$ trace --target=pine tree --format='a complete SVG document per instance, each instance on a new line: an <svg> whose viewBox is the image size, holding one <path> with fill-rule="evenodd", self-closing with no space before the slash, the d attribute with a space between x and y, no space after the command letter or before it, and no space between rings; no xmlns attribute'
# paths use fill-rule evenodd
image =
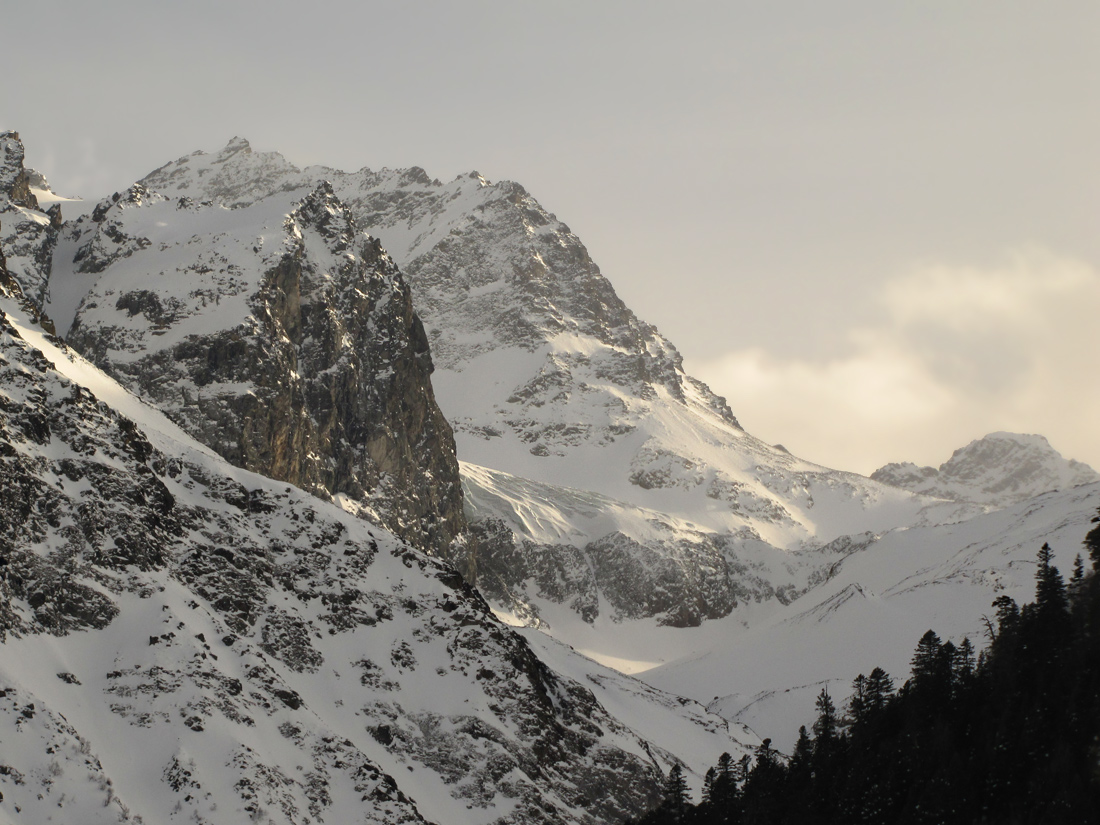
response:
<svg viewBox="0 0 1100 825"><path fill-rule="evenodd" d="M815 737L815 749L823 744L827 747L833 743L837 734L838 720L835 706L825 686L819 694L814 705L818 712L818 716L813 725Z"/></svg>
<svg viewBox="0 0 1100 825"><path fill-rule="evenodd" d="M878 714L884 709L887 701L894 693L893 679L882 669L876 666L871 672L867 680L866 695L867 710L869 714Z"/></svg>
<svg viewBox="0 0 1100 825"><path fill-rule="evenodd" d="M996 609L997 623L996 635L990 641L995 641L996 637L1014 633L1017 627L1020 616L1019 607L1013 599L1006 595L998 596L991 605Z"/></svg>
<svg viewBox="0 0 1100 825"><path fill-rule="evenodd" d="M1082 556L1077 553L1073 566L1070 584L1074 586L1080 584L1084 577L1084 569Z"/></svg>
<svg viewBox="0 0 1100 825"><path fill-rule="evenodd" d="M849 699L848 710L848 716L854 726L861 726L867 721L868 713L867 679L861 672L852 683L852 692Z"/></svg>
<svg viewBox="0 0 1100 825"><path fill-rule="evenodd" d="M689 792L682 768L679 764L674 764L670 770L664 787L664 805L672 822L679 822L683 817L690 803Z"/></svg>
<svg viewBox="0 0 1100 825"><path fill-rule="evenodd" d="M719 758L716 768L715 775L712 785L711 798L716 806L723 809L728 808L733 802L736 796L738 783L737 770L729 753L725 751Z"/></svg>
<svg viewBox="0 0 1100 825"><path fill-rule="evenodd" d="M799 729L799 735L788 766L789 771L792 775L798 772L804 772L808 775L811 769L811 761L813 753L813 744L808 735L807 728L803 724Z"/></svg>
<svg viewBox="0 0 1100 825"><path fill-rule="evenodd" d="M933 681L939 673L942 664L941 653L941 639L933 630L929 629L920 639L911 662L913 682L916 686Z"/></svg>
<svg viewBox="0 0 1100 825"><path fill-rule="evenodd" d="M728 752L723 752L717 761L716 782L735 782L734 769L732 763L732 758Z"/></svg>
<svg viewBox="0 0 1100 825"><path fill-rule="evenodd" d="M708 804L713 801L714 791L714 787L717 775L715 767L709 767L705 774L702 792L702 804Z"/></svg>
<svg viewBox="0 0 1100 825"><path fill-rule="evenodd" d="M1089 552L1092 563L1093 570L1100 572L1100 514L1092 519L1092 523L1098 524L1098 526L1092 529L1085 537L1084 543ZM1097 512L1100 513L1100 508Z"/></svg>
<svg viewBox="0 0 1100 825"><path fill-rule="evenodd" d="M1040 613L1045 613L1049 615L1068 613L1068 602L1064 583L1058 570L1052 563L1053 553L1049 543L1044 543L1038 554L1038 568L1036 574L1036 605Z"/></svg>
<svg viewBox="0 0 1100 825"><path fill-rule="evenodd" d="M964 637L956 651L952 663L954 681L964 683L970 680L974 672L975 659L974 648L968 637Z"/></svg>

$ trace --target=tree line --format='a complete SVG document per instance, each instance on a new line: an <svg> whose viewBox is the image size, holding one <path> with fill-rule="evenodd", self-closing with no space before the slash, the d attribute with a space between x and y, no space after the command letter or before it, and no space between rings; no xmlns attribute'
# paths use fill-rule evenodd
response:
<svg viewBox="0 0 1100 825"><path fill-rule="evenodd" d="M850 699L839 709L825 689L816 700L817 717L809 730L803 725L791 756L781 756L766 738L754 754L735 762L727 753L707 772L701 801L693 805L680 765L670 769L662 804L630 825L832 825L987 824L1100 822L1100 529L1097 525L1085 537L1090 569L1079 554L1067 582L1052 562L1051 548L1045 543L1038 553L1034 602L1020 606L1006 595L993 601L995 616L985 620L989 646L978 654L968 638L955 645L929 630L921 637L912 656L910 677L899 687L880 667L854 678Z"/></svg>

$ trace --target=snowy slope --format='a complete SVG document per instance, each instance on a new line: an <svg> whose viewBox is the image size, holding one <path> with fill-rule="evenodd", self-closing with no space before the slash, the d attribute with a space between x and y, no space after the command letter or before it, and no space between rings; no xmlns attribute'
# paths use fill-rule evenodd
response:
<svg viewBox="0 0 1100 825"><path fill-rule="evenodd" d="M610 619L656 617L665 624L688 625L727 614L746 599L782 602L826 575L833 561L827 551L816 565L807 555L792 564L790 555L829 545L849 534L959 517L981 508L926 508L928 501L855 475L833 471L794 457L743 432L724 400L684 372L677 349L624 305L576 236L515 182L490 183L475 172L442 184L419 169L345 172L318 167L299 170L275 153L254 153L245 141L236 138L218 154L196 153L164 166L142 180L151 190L242 207L279 192L296 192L323 177L408 274L437 368L432 381L444 413L455 428L459 457L496 473L466 472L467 513L480 531L479 582L500 605L546 624L548 605L564 605L587 623L608 610ZM541 484L540 520L557 525L550 538L507 502L501 486ZM549 491L557 488L615 501L619 518L574 523L573 492L558 502ZM532 587L513 561L537 551L542 568L564 571L560 588ZM614 593L605 589L609 576L588 577L584 571L625 564L637 572Z"/></svg>
<svg viewBox="0 0 1100 825"><path fill-rule="evenodd" d="M681 636L683 655L639 676L652 685L696 698L728 718L748 724L760 736L773 738L780 747L793 746L799 724L812 723L814 698L824 685L837 701L845 699L855 676L881 666L900 684L908 678L910 659L919 637L928 629L957 643L967 636L979 649L986 643L984 616L993 617L992 601L1005 594L1022 604L1034 599L1035 556L1045 541L1051 544L1057 565L1067 578L1100 503L1100 482L1049 493L957 524L892 531L882 536L864 552L848 557L831 580L747 630L727 627L725 635L717 632L723 621Z"/></svg>
<svg viewBox="0 0 1100 825"><path fill-rule="evenodd" d="M679 702L619 676L612 685L597 666L562 648L552 655L565 676L546 666L527 642L494 619L483 600L449 568L411 549L385 531L295 488L233 467L40 329L12 281L0 277L0 584L0 822L260 822L469 823L602 822L618 820L652 802L665 768L682 755L697 774L723 750L743 753L755 743L695 706L680 714ZM600 699L622 711L622 722Z"/></svg>
<svg viewBox="0 0 1100 825"><path fill-rule="evenodd" d="M872 479L921 494L958 501L968 501L999 507L1023 501L1048 491L1063 489L1100 480L1100 474L1087 465L1072 459L1068 460L1054 450L1044 436L998 432L990 434L955 451L950 459L938 468L918 467L911 463L888 464L871 475Z"/></svg>

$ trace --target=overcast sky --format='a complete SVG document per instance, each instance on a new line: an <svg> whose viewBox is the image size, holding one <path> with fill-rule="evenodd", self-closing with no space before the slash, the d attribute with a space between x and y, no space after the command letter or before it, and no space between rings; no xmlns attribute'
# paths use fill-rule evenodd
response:
<svg viewBox="0 0 1100 825"><path fill-rule="evenodd" d="M626 302L680 347L688 368L725 397L748 431L826 465L865 472L894 459L939 464L957 447L992 430L1041 432L1065 455L1100 464L1100 3L1082 2L679 2L230 2L106 2L13 3L3 10L5 72L0 87L0 127L21 131L30 164L42 170L60 193L96 197L124 187L157 166L197 149L215 151L237 134L300 165L318 163L348 169L419 165L443 180L474 168L492 180L516 179L578 234Z"/></svg>

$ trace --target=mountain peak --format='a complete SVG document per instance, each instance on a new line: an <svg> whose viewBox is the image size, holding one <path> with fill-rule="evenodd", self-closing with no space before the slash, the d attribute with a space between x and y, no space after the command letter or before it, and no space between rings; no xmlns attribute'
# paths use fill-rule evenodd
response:
<svg viewBox="0 0 1100 825"><path fill-rule="evenodd" d="M249 154L253 151L247 139L237 136L233 136L219 154L224 156L235 154L239 152Z"/></svg>
<svg viewBox="0 0 1100 825"><path fill-rule="evenodd" d="M1067 460L1053 448L1043 435L998 431L986 435L954 451L950 459L938 468L917 466L909 462L888 464L872 473L871 479L918 493L951 500L970 501L997 507L1003 507L1052 490L1061 489L1100 480L1100 474L1087 465L1071 459Z"/></svg>

